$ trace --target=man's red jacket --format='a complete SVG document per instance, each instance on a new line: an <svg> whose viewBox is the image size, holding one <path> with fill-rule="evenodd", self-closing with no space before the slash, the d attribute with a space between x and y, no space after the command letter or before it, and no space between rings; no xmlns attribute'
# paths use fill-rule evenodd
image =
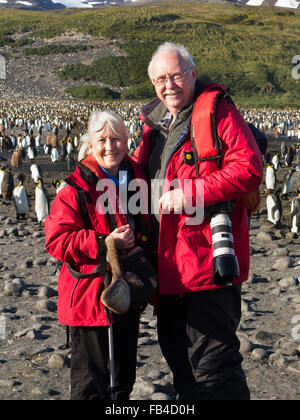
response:
<svg viewBox="0 0 300 420"><path fill-rule="evenodd" d="M263 170L261 154L254 138L247 124L238 111L235 106L221 98L217 108L216 117L217 132L222 144L222 170L218 167L215 160L206 160L199 163L199 179L203 180L203 190L204 208L220 202L234 200L236 204L231 218L235 249L240 269L240 277L234 280L234 285L248 280L250 256L248 219L245 194L257 190L262 180ZM205 218L202 223L195 226L187 224L188 216L184 212L180 214L161 214L159 235L158 258L159 290L161 294L180 294L188 292L214 289L220 287L214 284L213 277L213 256L211 231L209 218ZM177 178L184 186L184 180L197 180L195 165L186 164L186 159L192 149L190 131L186 136L186 141L178 143L179 147L173 149L165 169L165 179L170 182ZM146 121L143 139L136 151L134 158L147 172L151 149L151 131L157 127L158 121L150 121L151 112L147 115L142 113L142 120ZM155 100L144 108L151 111L151 105L158 106L159 102Z"/></svg>

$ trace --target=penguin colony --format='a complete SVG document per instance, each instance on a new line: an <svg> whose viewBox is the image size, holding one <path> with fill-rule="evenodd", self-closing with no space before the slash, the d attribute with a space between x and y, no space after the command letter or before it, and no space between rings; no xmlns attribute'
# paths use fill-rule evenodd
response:
<svg viewBox="0 0 300 420"><path fill-rule="evenodd" d="M36 157L43 155L49 155L49 163L54 164L60 161L66 161L67 170L72 172L75 168L77 151L79 144L78 137L65 136L59 142L58 137L54 134L55 126L52 133L48 134L44 146L42 146L41 137L40 133L35 140L33 136L33 127L31 130L31 135L19 136L15 143L16 148L1 154L8 156L2 158L4 162L0 162L0 197L6 205L10 202L14 204L17 220L24 220L30 207L30 202L25 185L25 181L35 183L34 196L34 210L37 222L43 224L50 211L50 196L44 184L42 166L37 162ZM66 184L63 179L56 179L51 182L56 195ZM30 172L27 176L22 172L23 168L29 168Z"/></svg>
<svg viewBox="0 0 300 420"><path fill-rule="evenodd" d="M35 213L37 222L43 224L50 211L50 196L44 184L42 166L36 162L36 158L42 154L49 155L49 160L53 165L60 160L66 160L68 155L72 155L68 162L68 170L74 170L77 148L79 144L77 138L68 137L64 136L60 143L60 148L58 137L54 134L54 130L58 132L55 125L53 131L47 135L45 145L42 146L41 138L42 130L36 134L36 138L33 137L34 130L33 126L28 133L25 127L25 135L20 135L10 145L15 145L15 149L9 149L5 152L1 151L3 156L0 163L0 196L3 202L7 204L11 202L14 206L17 220L24 220L30 207L30 203L25 184L25 180L30 181L35 184L34 194L33 198L34 204L33 208ZM67 184L61 179L55 179L52 183L56 194ZM23 168L29 168L30 172L27 176L22 172ZM59 150L66 150L66 156L62 151L59 155Z"/></svg>
<svg viewBox="0 0 300 420"><path fill-rule="evenodd" d="M275 154L272 158L269 152L266 157L265 183L267 198L266 196L267 220L276 226L280 227L283 210L284 207L289 206L290 210L290 224L291 232L298 234L300 231L300 189L296 189L294 173L300 171L300 143L294 143L287 146L286 142L282 141L280 149L280 153ZM283 168L284 174L281 184L278 184L277 175L279 168Z"/></svg>
<svg viewBox="0 0 300 420"><path fill-rule="evenodd" d="M77 162L84 158L90 151L84 140L88 121L92 109L109 109L118 113L124 120L128 128L128 154L133 154L141 139L143 131L139 118L140 104L105 102L93 103L68 100L21 100L13 99L9 101L0 99L0 194L4 203L14 202L17 219L23 219L30 208L35 209L37 223L42 223L49 212L49 197L55 195L66 185L63 179L58 179L56 174L47 187L44 182L45 169L39 158L44 155L49 165L64 165L66 172L74 171ZM282 214L282 202L290 207L291 222L289 227L297 234L299 230L299 202L299 195L293 192L297 186L294 181L295 172L300 172L300 110L256 110L240 109L246 121L251 122L259 129L266 133L270 141L282 141L280 151L272 156L268 153L265 158L266 171L265 176L267 215L267 221L279 227ZM26 197L28 186L32 186L32 182L35 186L35 193L32 198ZM279 169L286 172L284 180L280 183L277 176ZM54 193L48 194L49 187ZM33 200L34 204L29 202Z"/></svg>
<svg viewBox="0 0 300 420"><path fill-rule="evenodd" d="M90 151L84 136L90 114L95 105L87 102L57 101L46 101L32 100L20 103L16 100L7 101L0 99L0 197L5 205L14 204L17 220L23 220L30 209L34 209L37 223L43 223L50 211L50 199L67 185L62 178L51 179L49 187L44 183L44 177L47 173L45 166L42 162L47 162L47 167L58 165L64 168L63 179L68 171L73 172L78 161L82 160ZM129 137L128 144L128 152L133 153L142 136L142 129L139 119L139 105L122 105L103 102L97 109L110 109L122 116L128 128ZM33 190L34 183L34 192L29 198L28 189Z"/></svg>

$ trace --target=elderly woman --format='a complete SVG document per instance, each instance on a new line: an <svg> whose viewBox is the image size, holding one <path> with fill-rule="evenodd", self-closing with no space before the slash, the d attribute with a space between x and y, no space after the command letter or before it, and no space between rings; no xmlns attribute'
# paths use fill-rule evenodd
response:
<svg viewBox="0 0 300 420"><path fill-rule="evenodd" d="M126 155L128 137L125 124L117 114L108 111L92 113L85 138L90 149L88 156L81 161L72 175L65 179L68 185L58 193L53 203L50 216L45 220L45 242L47 251L56 259L64 262L58 281L58 312L59 322L70 327L72 346L71 377L71 400L109 399L108 342L108 318L99 297L104 289L104 277L96 273L84 278L79 278L73 273L91 273L101 263L102 243L98 238L112 234L117 248L125 252L133 248L137 236L146 225L150 227L149 216L142 214L124 214L124 205L115 205L114 201L121 203L120 184L131 180L144 178L137 164ZM139 311L129 310L125 315L113 315L113 332L114 336L116 381L115 394L117 400L128 400L135 381L137 342L139 325ZM108 196L108 201L113 212L114 226L108 213L102 210L105 200L100 201L103 195ZM105 189L100 185L112 185L116 187Z"/></svg>

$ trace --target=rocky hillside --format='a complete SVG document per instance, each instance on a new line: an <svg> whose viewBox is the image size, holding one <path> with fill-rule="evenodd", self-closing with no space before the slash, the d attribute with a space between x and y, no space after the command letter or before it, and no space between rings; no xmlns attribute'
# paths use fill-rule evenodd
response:
<svg viewBox="0 0 300 420"><path fill-rule="evenodd" d="M64 81L59 79L56 72L68 64L74 64L80 62L85 64L89 64L97 58L109 55L120 55L119 51L111 42L87 35L70 33L47 40L38 38L33 38L33 43L29 48L41 48L56 45L63 45L67 47L74 47L74 52L65 54L29 55L24 54L26 46L15 49L7 47L1 49L1 54L5 57L6 65L6 80L0 80L0 96L8 98L69 98L70 96L65 92L65 88L84 84L80 81ZM87 49L75 49L79 45ZM93 81L84 83L93 85ZM22 35L16 38L22 40Z"/></svg>
<svg viewBox="0 0 300 420"><path fill-rule="evenodd" d="M300 87L298 57L299 51L299 17L297 11L267 8L240 7L229 3L192 3L188 1L170 3L167 11L164 3L139 7L99 8L95 10L66 9L41 12L13 10L2 10L0 16L0 95L7 97L51 97L62 98L71 95L77 99L105 100L109 99L146 100L154 95L153 87L147 76L147 67L153 52L160 43L171 40L186 45L192 54L199 71L199 78L204 82L214 82L221 83L231 88L231 94L238 105L246 107L298 108Z"/></svg>

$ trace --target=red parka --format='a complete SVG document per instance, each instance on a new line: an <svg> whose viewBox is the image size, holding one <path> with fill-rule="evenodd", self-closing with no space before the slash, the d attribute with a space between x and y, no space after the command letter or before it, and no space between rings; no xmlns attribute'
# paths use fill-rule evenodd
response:
<svg viewBox="0 0 300 420"><path fill-rule="evenodd" d="M98 199L102 195L94 179L107 179L92 154L80 163L85 169L85 175L90 174L91 182L84 176L78 165L75 172L67 178L87 193L89 198L87 209L92 226L88 230L85 226L76 189L69 185L62 189L55 198L52 206L50 215L45 221L45 248L54 258L65 263L70 263L75 270L82 273L90 273L100 262L100 253L98 235L110 235L110 227L108 215L96 210L99 204ZM97 276L78 280L69 273L66 264L63 264L58 281L58 317L61 324L72 326L104 326L108 324L100 298L104 285L104 278ZM137 164L126 156L124 159L129 162L137 179L144 179L144 175ZM128 224L127 215L118 212L118 205L114 216L118 227ZM150 227L151 222L148 215L142 215L142 222Z"/></svg>
<svg viewBox="0 0 300 420"><path fill-rule="evenodd" d="M234 280L235 285L248 279L250 257L248 219L245 198L245 194L257 189L262 181L263 168L261 154L254 138L247 124L238 111L235 106L221 98L217 108L216 117L217 132L222 144L222 170L218 167L215 160L207 160L199 162L199 177L204 182L203 195L205 208L220 202L234 200L236 204L231 218L235 249L240 269L240 277ZM159 235L158 256L159 289L161 294L181 294L187 292L215 289L221 286L214 285L213 276L213 256L211 231L209 218L204 219L203 223L193 226L187 224L187 214L161 214ZM184 186L184 180L193 180L197 179L195 165L187 164L185 158L192 149L190 130L182 135L168 158L165 170L165 179L172 182L176 177ZM151 112L148 114L142 113L142 120L146 121L143 139L135 153L134 159L147 170L151 151L151 130L157 130L157 121L151 121ZM161 104L157 99L145 107L148 111Z"/></svg>

